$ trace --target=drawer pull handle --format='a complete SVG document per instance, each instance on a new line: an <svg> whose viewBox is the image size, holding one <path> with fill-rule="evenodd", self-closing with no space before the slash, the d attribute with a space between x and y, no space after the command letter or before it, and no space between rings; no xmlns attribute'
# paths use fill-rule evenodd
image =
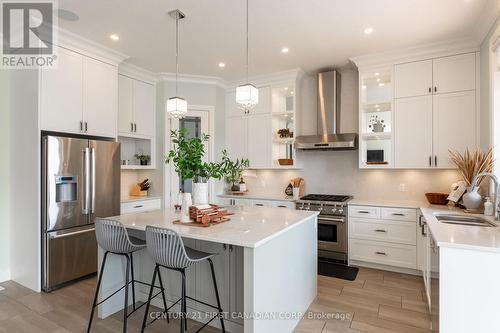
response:
<svg viewBox="0 0 500 333"><path fill-rule="evenodd" d="M383 229L376 229L373 231L377 232L386 233L387 231Z"/></svg>
<svg viewBox="0 0 500 333"><path fill-rule="evenodd" d="M379 251L375 252L375 254L379 255L383 255L386 256L388 255L384 252L377 252Z"/></svg>
<svg viewBox="0 0 500 333"><path fill-rule="evenodd" d="M367 211L358 211L358 213L364 214L368 214L371 212Z"/></svg>
<svg viewBox="0 0 500 333"><path fill-rule="evenodd" d="M401 213L392 213L393 216L405 216L405 214Z"/></svg>
<svg viewBox="0 0 500 333"><path fill-rule="evenodd" d="M279 205L276 207L283 208L287 208L287 206L283 205Z"/></svg>
<svg viewBox="0 0 500 333"><path fill-rule="evenodd" d="M264 204L256 203L258 204L254 204L257 206L264 206Z"/></svg>
<svg viewBox="0 0 500 333"><path fill-rule="evenodd" d="M141 208L144 206L142 205L137 205L132 208Z"/></svg>

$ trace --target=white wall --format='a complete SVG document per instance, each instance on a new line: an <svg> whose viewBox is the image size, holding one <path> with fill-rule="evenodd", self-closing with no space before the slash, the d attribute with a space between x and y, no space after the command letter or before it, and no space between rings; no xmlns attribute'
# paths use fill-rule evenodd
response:
<svg viewBox="0 0 500 333"><path fill-rule="evenodd" d="M306 180L306 192L312 193L350 194L359 198L374 199L379 198L405 200L425 200L424 192L449 192L450 185L458 179L456 172L451 170L367 170L358 168L358 151L305 151L297 153L297 157L303 169L294 171L279 171L263 170L257 172L258 179L247 177L246 181L250 190L255 193L282 195L290 179L300 176ZM341 101L341 132L358 132L358 74L356 69L350 68L345 68L340 70L342 78ZM300 128L300 132L304 135L316 133L316 121L317 91L314 73L306 75L301 83L302 104L299 112L302 112ZM406 190L400 193L400 184L405 184Z"/></svg>
<svg viewBox="0 0 500 333"><path fill-rule="evenodd" d="M1 186L0 197L0 282L10 279L10 161L11 157L10 142L10 87L9 83L10 77L10 72L5 69L0 72L0 110L2 110L0 113L0 153L2 157L0 160L0 182Z"/></svg>

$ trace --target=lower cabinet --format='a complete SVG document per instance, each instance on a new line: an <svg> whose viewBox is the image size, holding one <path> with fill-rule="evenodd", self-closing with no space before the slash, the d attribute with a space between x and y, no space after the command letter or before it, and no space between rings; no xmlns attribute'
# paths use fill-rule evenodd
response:
<svg viewBox="0 0 500 333"><path fill-rule="evenodd" d="M144 212L161 209L161 198L157 198L153 199L150 199L134 201L126 202L121 203L121 214L136 213Z"/></svg>
<svg viewBox="0 0 500 333"><path fill-rule="evenodd" d="M417 241L417 219L417 209L353 205L349 207L349 260L363 263L386 265L402 268L411 269L417 269L417 245L421 240Z"/></svg>
<svg viewBox="0 0 500 333"><path fill-rule="evenodd" d="M269 207L282 208L295 209L295 201L285 201L265 200L249 199L243 198L239 198L217 197L217 201L220 205L231 206L248 206Z"/></svg>

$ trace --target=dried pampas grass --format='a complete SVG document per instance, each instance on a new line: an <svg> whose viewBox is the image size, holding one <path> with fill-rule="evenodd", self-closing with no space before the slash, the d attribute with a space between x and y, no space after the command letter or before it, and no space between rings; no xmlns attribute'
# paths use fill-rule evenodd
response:
<svg viewBox="0 0 500 333"><path fill-rule="evenodd" d="M469 186L472 185L473 178L478 174L484 172L491 172L493 169L493 165L494 161L493 156L493 151L491 147L487 152L483 152L479 149L475 150L474 152L470 152L468 147L463 155L456 151L449 150L450 156L452 161L457 167L459 172L463 179ZM479 180L477 186L481 184L484 178Z"/></svg>

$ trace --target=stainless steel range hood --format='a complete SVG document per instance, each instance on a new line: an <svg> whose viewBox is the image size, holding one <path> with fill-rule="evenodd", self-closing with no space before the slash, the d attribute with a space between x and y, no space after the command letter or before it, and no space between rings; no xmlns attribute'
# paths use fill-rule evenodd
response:
<svg viewBox="0 0 500 333"><path fill-rule="evenodd" d="M318 73L318 94L317 135L302 136L298 136L295 141L295 148L302 150L350 150L357 149L358 143L358 137L356 133L342 133L340 127L340 93L341 85L340 74L336 71Z"/></svg>

